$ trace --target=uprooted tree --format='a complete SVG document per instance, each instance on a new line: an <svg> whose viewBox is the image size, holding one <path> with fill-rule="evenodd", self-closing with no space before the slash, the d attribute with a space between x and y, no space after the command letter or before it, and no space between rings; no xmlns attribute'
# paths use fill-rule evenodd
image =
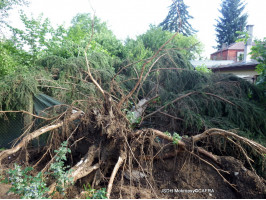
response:
<svg viewBox="0 0 266 200"><path fill-rule="evenodd" d="M36 171L47 172L57 157L56 151L65 140L72 153L68 153L64 165L69 165L67 177L77 185L88 184L95 188L107 187L107 198L171 198L175 197L192 198L205 198L211 195L221 198L245 197L250 198L262 198L265 190L264 170L266 149L265 144L265 114L263 106L264 93L254 85L232 75L206 74L192 70L187 58L186 48L193 50L197 44L176 47L175 43L179 35L163 32L159 29L152 29L146 36L152 33L166 34L165 40L157 50L153 51L148 46L154 44L148 39L156 37L140 37L134 42L141 47L130 53L141 53L141 60L132 61L133 54L123 55L123 60L112 59L114 55L110 55L99 43L90 42L77 57L64 58L57 55L47 55L38 61L40 69L22 73L6 75L0 79L3 86L0 97L1 114L5 117L11 117L19 112L28 117L24 133L16 140L12 148L0 151L0 160L1 168L10 167L11 163L34 166ZM38 115L32 114L28 105L40 91L69 104L47 108ZM47 195L55 195L58 182L49 176ZM185 193L174 191L178 188L192 191ZM196 189L206 189L207 193L197 193ZM90 47L96 44L99 51L95 52ZM66 197L74 198L73 193L69 192ZM133 41L128 41L127 49ZM76 189L78 194L83 189ZM36 148L36 139L39 143ZM58 47L56 52L61 52ZM118 65L123 65L119 70ZM70 186L70 191L75 189Z"/></svg>

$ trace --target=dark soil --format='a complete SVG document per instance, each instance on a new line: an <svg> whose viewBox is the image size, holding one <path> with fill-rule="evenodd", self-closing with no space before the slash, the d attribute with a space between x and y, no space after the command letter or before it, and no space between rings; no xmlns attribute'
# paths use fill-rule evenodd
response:
<svg viewBox="0 0 266 200"><path fill-rule="evenodd" d="M252 198L265 199L266 195L265 180L259 177L253 172L244 167L240 161L232 157L220 157L221 165L224 167L223 170L227 171L231 174L221 173L231 183L236 185L237 191L222 179L222 177L210 166L187 153L181 152L174 157L166 159L154 160L152 174L147 175L147 179L151 184L154 190L152 190L147 182L144 178L136 181L132 180L131 182L124 177L121 185L122 168L115 181L111 198L119 198L130 199L128 198L145 199L157 198L166 199L170 198L205 199L219 198L223 199L246 198L254 199ZM83 190L83 186L88 180L88 178L84 178L75 184L69 191L68 198L84 198L84 195L79 195ZM11 186L6 184L0 184L0 199L20 198L13 194L7 194L7 192ZM142 169L135 169L140 171ZM98 187L104 187L104 185ZM219 168L218 164L216 167Z"/></svg>
<svg viewBox="0 0 266 200"><path fill-rule="evenodd" d="M134 182L130 184L126 182L121 186L119 181L114 185L112 198L143 198L148 199L152 198L169 199L177 198L188 199L214 199L219 198L224 199L247 198L265 199L266 195L265 181L257 176L251 171L245 168L241 162L231 157L221 157L222 164L227 166L226 170L230 172L230 175L223 174L230 182L236 185L237 191L224 181L217 171L208 165L184 153L182 153L175 158L163 160L158 160L154 162L153 176L156 187L153 192L147 184L145 187L137 182Z"/></svg>

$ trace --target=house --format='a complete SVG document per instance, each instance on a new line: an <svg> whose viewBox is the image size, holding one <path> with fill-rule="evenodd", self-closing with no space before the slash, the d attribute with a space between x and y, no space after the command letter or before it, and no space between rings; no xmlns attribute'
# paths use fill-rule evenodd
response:
<svg viewBox="0 0 266 200"><path fill-rule="evenodd" d="M225 56L222 58L234 60L235 62L230 64L218 66L218 67L214 66L210 67L214 73L230 73L234 74L239 77L243 78L253 83L255 83L258 76L258 74L255 70L257 65L259 64L256 60L252 60L250 54L251 48L254 44L252 40L253 38L253 25L247 25L246 29L249 35L249 37L246 43L246 45L244 42L240 43L235 43L231 45L226 49L218 51L212 54L211 53L211 57L220 56L218 55ZM243 55L242 58L244 59L240 59L241 55ZM243 47L244 44L244 49Z"/></svg>
<svg viewBox="0 0 266 200"><path fill-rule="evenodd" d="M256 60L252 60L250 53L251 48L254 43L252 42L253 36L253 25L248 25L246 28L250 36L246 43L242 42L233 43L227 47L225 45L219 50L211 54L211 60L199 61L191 61L191 63L194 67L204 65L215 73L230 73L247 80L255 84L258 74L255 70L258 63Z"/></svg>
<svg viewBox="0 0 266 200"><path fill-rule="evenodd" d="M211 60L231 60L235 62L238 62L243 60L244 55L245 43L243 42L237 42L228 46L225 44L223 44L222 48L214 53L211 54Z"/></svg>
<svg viewBox="0 0 266 200"><path fill-rule="evenodd" d="M223 73L221 74L229 73L233 74L241 78L245 79L250 82L255 83L257 79L258 75L258 74L255 70L257 65L260 63L256 62L258 61L252 60L248 62L242 61L244 62L238 62L226 65L218 66L219 67L212 66L210 69L215 73Z"/></svg>

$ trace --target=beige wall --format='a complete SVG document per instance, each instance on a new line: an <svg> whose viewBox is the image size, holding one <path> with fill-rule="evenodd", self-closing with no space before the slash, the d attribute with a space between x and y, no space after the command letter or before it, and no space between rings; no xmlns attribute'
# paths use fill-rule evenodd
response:
<svg viewBox="0 0 266 200"><path fill-rule="evenodd" d="M224 70L222 71L217 71L214 73L220 73L225 74L230 73L242 78L243 78L251 82L254 82L254 79L251 78L255 78L256 80L256 76L259 74L255 71L253 70Z"/></svg>
<svg viewBox="0 0 266 200"><path fill-rule="evenodd" d="M252 76L252 77L256 75L258 75L258 73L256 71L252 70L225 70L221 71L217 71L216 73L220 73L224 74L226 73L230 73L234 74L238 76Z"/></svg>

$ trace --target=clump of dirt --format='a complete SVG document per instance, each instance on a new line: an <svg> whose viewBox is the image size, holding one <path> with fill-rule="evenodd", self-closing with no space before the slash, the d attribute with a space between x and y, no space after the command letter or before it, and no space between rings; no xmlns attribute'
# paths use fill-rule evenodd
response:
<svg viewBox="0 0 266 200"><path fill-rule="evenodd" d="M145 180L133 181L134 182L125 181L121 186L121 182L117 181L113 193L112 198L141 198L149 199L153 198L168 199L178 198L185 199L205 199L220 198L224 199L245 198L256 198L261 199L265 198L265 181L253 172L245 168L241 162L231 157L220 157L223 166L228 166L224 170L229 172L222 174L233 184L235 184L236 190L223 180L223 178L211 167L207 164L192 157L187 153L180 153L175 157L162 160L158 160L154 161L152 179L148 178L150 181L155 183L152 190L148 184L141 184Z"/></svg>
<svg viewBox="0 0 266 200"><path fill-rule="evenodd" d="M256 173L252 171L245 168L242 162L232 157L220 157L221 159L221 164L224 166L225 170L230 170L231 174L231 182L236 185L238 187L241 198L261 198L265 199L266 195L266 193L265 180L257 175Z"/></svg>
<svg viewBox="0 0 266 200"><path fill-rule="evenodd" d="M11 185L9 184L0 183L0 199L19 199L19 196L14 194L8 193L8 192L11 187Z"/></svg>

